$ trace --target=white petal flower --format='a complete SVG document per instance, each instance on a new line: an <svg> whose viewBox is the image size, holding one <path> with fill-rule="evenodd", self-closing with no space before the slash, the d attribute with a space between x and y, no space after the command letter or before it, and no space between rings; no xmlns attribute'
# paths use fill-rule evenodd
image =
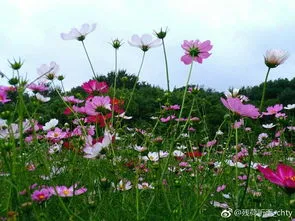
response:
<svg viewBox="0 0 295 221"><path fill-rule="evenodd" d="M266 66L270 68L274 68L285 62L289 56L288 52L287 52L283 50L277 49L273 49L271 50L267 50L265 57L264 55L265 61Z"/></svg>
<svg viewBox="0 0 295 221"><path fill-rule="evenodd" d="M48 74L52 74L54 76L58 73L59 69L59 65L58 65L54 62L52 61L49 65L45 64L42 64L38 69L37 67L37 71L38 75L42 76L44 75L48 76Z"/></svg>
<svg viewBox="0 0 295 221"><path fill-rule="evenodd" d="M83 41L88 34L92 32L96 29L96 25L95 23L90 26L90 25L85 23L81 26L80 30L76 29L77 28L72 28L70 32L68 33L61 33L61 38L64 40L71 40L75 39L79 41Z"/></svg>
<svg viewBox="0 0 295 221"><path fill-rule="evenodd" d="M125 112L124 112L119 115L115 117L119 117L127 120L134 118L131 116L125 116Z"/></svg>
<svg viewBox="0 0 295 221"><path fill-rule="evenodd" d="M267 129L270 129L276 126L276 124L275 126L272 122L271 124L262 124L262 128L263 127Z"/></svg>
<svg viewBox="0 0 295 221"><path fill-rule="evenodd" d="M283 108L287 110L295 109L295 104L289 104L285 107Z"/></svg>
<svg viewBox="0 0 295 221"><path fill-rule="evenodd" d="M38 100L42 102L46 102L50 101L50 97L45 97L39 93L38 93L35 95Z"/></svg>
<svg viewBox="0 0 295 221"><path fill-rule="evenodd" d="M153 39L152 35L146 34L145 34L140 37L138 35L134 35L132 36L130 41L127 42L132 46L137 47L141 49L145 52L149 50L151 48L159 46L162 44L160 39Z"/></svg>
<svg viewBox="0 0 295 221"><path fill-rule="evenodd" d="M51 119L49 122L45 123L45 126L43 126L43 130L45 130L46 131L51 129L55 127L55 125L56 127L59 121L58 120L54 118L55 119Z"/></svg>

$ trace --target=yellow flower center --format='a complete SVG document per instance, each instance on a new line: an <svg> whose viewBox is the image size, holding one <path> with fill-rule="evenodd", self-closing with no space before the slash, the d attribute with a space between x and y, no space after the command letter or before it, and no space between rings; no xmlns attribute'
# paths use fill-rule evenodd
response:
<svg viewBox="0 0 295 221"><path fill-rule="evenodd" d="M41 200L45 198L44 194L41 194L37 197Z"/></svg>
<svg viewBox="0 0 295 221"><path fill-rule="evenodd" d="M65 196L66 194L66 196L70 194L70 191L69 190L64 190L63 192Z"/></svg>

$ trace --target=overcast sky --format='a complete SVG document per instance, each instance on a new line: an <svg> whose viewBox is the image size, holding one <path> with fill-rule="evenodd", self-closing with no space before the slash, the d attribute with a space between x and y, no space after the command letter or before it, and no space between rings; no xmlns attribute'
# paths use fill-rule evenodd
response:
<svg viewBox="0 0 295 221"><path fill-rule="evenodd" d="M129 46L127 42L133 34L141 35L147 33L151 34L162 27L168 27L169 31L166 39L166 43L170 73L171 88L183 86L186 82L189 66L184 65L179 59L184 53L181 47L183 40L211 40L213 46L212 55L201 64L195 64L190 83L202 85L206 88L212 88L222 92L230 87L252 86L263 82L267 68L264 64L263 56L267 49L277 48L287 50L290 54L290 58L282 65L271 71L269 79L287 78L292 79L295 75L295 1L291 0L214 0L191 0L187 1L175 0L59 0L1 0L0 45L0 70L9 75L11 71L6 60L20 57L26 61L20 73L26 74L31 81L37 76L36 69L42 64L48 64L53 61L60 65L60 73L66 76L64 83L67 89L79 85L92 77L91 70L85 56L81 43L75 40L65 41L60 38L60 33L69 32L72 27L80 28L83 23L97 23L97 29L86 37L85 43L97 74L106 74L114 69L114 50L108 43L115 38L123 39L126 43L119 49L119 69L126 69L128 73L137 73L140 64L142 52L137 48ZM149 50L139 79L166 89L166 81L163 52L161 47ZM0 84L6 84L5 80L1 79Z"/></svg>

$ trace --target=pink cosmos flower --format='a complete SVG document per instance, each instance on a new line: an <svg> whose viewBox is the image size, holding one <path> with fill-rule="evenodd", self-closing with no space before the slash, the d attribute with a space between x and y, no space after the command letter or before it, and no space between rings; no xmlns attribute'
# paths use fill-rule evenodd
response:
<svg viewBox="0 0 295 221"><path fill-rule="evenodd" d="M165 118L160 118L160 121L164 123L165 123L171 120L176 118L175 115L170 115L172 116L169 116Z"/></svg>
<svg viewBox="0 0 295 221"><path fill-rule="evenodd" d="M99 82L96 80L90 80L87 82L83 83L82 87L86 93L91 94L106 93L108 92L108 84L107 86L106 82Z"/></svg>
<svg viewBox="0 0 295 221"><path fill-rule="evenodd" d="M0 90L0 103L4 104L12 100L8 99L7 98L7 91L5 90Z"/></svg>
<svg viewBox="0 0 295 221"><path fill-rule="evenodd" d="M226 107L233 112L238 114L242 116L249 117L253 119L254 119L258 118L260 114L258 108L257 109L254 105L248 104L243 104L239 98L227 98L226 100L223 98L221 98L221 100L225 107Z"/></svg>
<svg viewBox="0 0 295 221"><path fill-rule="evenodd" d="M211 42L209 40L202 42L201 42L198 40L191 40L189 41L185 40L183 44L181 46L185 51L185 55L182 56L181 59L186 65L190 64L194 61L197 61L198 63L202 63L203 59L204 59L208 58L211 54L209 52L212 48Z"/></svg>
<svg viewBox="0 0 295 221"><path fill-rule="evenodd" d="M75 195L80 195L86 192L88 188L82 187L80 189L76 189L77 185L77 184L74 185L69 187L69 188L65 186L60 186L52 187L51 192L53 193L51 194L57 195L61 197L71 197Z"/></svg>
<svg viewBox="0 0 295 221"><path fill-rule="evenodd" d="M43 202L47 200L52 196L52 191L51 193L50 189L46 188L43 188L39 190L36 190L32 193L31 198L32 200L37 202L39 203Z"/></svg>
<svg viewBox="0 0 295 221"><path fill-rule="evenodd" d="M149 50L151 48L159 46L162 44L160 39L153 39L152 35L147 34L143 34L140 38L138 35L134 35L132 36L130 41L128 41L129 45L140 48L142 50L145 52Z"/></svg>
<svg viewBox="0 0 295 221"><path fill-rule="evenodd" d="M208 141L205 146L208 147L213 147L217 142L217 140L211 140L213 141Z"/></svg>
<svg viewBox="0 0 295 221"><path fill-rule="evenodd" d="M57 127L56 127L54 131L49 131L46 136L48 138L51 140L59 140L67 137L67 133L62 131L62 129L61 129Z"/></svg>
<svg viewBox="0 0 295 221"><path fill-rule="evenodd" d="M48 90L49 88L45 86L45 84L41 82L41 83L36 84L34 83L29 84L27 87L28 88L32 90L34 92L40 92Z"/></svg>
<svg viewBox="0 0 295 221"><path fill-rule="evenodd" d="M168 107L167 106L163 106L161 107L165 110L179 110L180 109L180 105L176 104L174 105L172 105Z"/></svg>
<svg viewBox="0 0 295 221"><path fill-rule="evenodd" d="M69 102L73 104L83 103L85 101L76 98L73 96L64 96L63 99L64 101Z"/></svg>
<svg viewBox="0 0 295 221"><path fill-rule="evenodd" d="M111 111L111 101L109 96L96 96L92 98L87 100L85 104L85 110L86 114L93 116L95 116L102 113L100 112L104 110L102 109L106 109Z"/></svg>
<svg viewBox="0 0 295 221"><path fill-rule="evenodd" d="M226 185L224 184L220 186L218 186L216 191L219 192L223 191L226 187Z"/></svg>
<svg viewBox="0 0 295 221"><path fill-rule="evenodd" d="M283 164L279 164L277 167L276 171L274 171L267 167L265 168L259 165L258 168L258 169L264 176L267 179L271 182L280 186L287 189L286 190L291 193L293 193L295 190L295 170L291 167Z"/></svg>
<svg viewBox="0 0 295 221"><path fill-rule="evenodd" d="M83 41L88 34L92 32L96 29L96 25L95 23L90 26L90 25L85 23L81 26L80 30L76 29L77 28L72 28L70 32L68 33L61 33L61 38L64 40L71 40L75 39L79 41Z"/></svg>
<svg viewBox="0 0 295 221"><path fill-rule="evenodd" d="M275 104L277 105L267 107L267 112L264 112L261 114L266 115L274 115L281 111L283 109L283 105L281 104Z"/></svg>

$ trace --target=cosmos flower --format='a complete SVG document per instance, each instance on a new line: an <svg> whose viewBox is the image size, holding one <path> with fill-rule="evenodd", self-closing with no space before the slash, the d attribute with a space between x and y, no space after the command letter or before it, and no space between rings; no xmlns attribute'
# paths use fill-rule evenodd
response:
<svg viewBox="0 0 295 221"><path fill-rule="evenodd" d="M43 188L39 190L36 190L32 193L31 198L32 200L37 202L39 203L43 202L47 200L52 196L52 191L51 193L50 189L46 188Z"/></svg>
<svg viewBox="0 0 295 221"><path fill-rule="evenodd" d="M109 96L96 96L86 101L85 106L85 110L86 114L93 116L97 115L101 113L101 111L104 111L104 109L112 111L111 110L111 101Z"/></svg>
<svg viewBox="0 0 295 221"><path fill-rule="evenodd" d="M207 58L211 55L209 52L212 48L211 42L209 40L202 42L201 42L198 40L191 40L189 41L185 40L181 46L185 51L185 55L182 56L181 59L186 65L190 64L194 61L197 61L198 63L202 63L204 58L205 59Z"/></svg>
<svg viewBox="0 0 295 221"><path fill-rule="evenodd" d="M8 102L12 100L8 99L7 98L7 92L3 90L0 90L0 103L2 103L3 104Z"/></svg>
<svg viewBox="0 0 295 221"><path fill-rule="evenodd" d="M65 96L64 95L63 100L70 103L75 104L83 103L85 101L76 98L73 96Z"/></svg>
<svg viewBox="0 0 295 221"><path fill-rule="evenodd" d="M36 95L35 95L37 100L38 100L45 103L46 102L50 101L50 97L46 97L40 94L41 93L36 93Z"/></svg>
<svg viewBox="0 0 295 221"><path fill-rule="evenodd" d="M275 104L277 105L267 107L267 112L264 112L261 114L266 115L274 115L278 113L283 109L283 105L281 104Z"/></svg>
<svg viewBox="0 0 295 221"><path fill-rule="evenodd" d="M265 168L259 165L258 168L258 169L264 176L267 179L271 182L284 188L288 191L287 192L293 193L295 190L295 171L292 167L282 164L278 164L276 171L274 171L267 167Z"/></svg>
<svg viewBox="0 0 295 221"><path fill-rule="evenodd" d="M257 109L254 105L248 104L243 104L239 98L230 98L230 97L225 100L224 98L221 98L221 100L225 107L226 107L233 112L242 116L249 117L253 119L254 119L258 118L260 114L258 108Z"/></svg>
<svg viewBox="0 0 295 221"><path fill-rule="evenodd" d="M68 33L61 33L61 35L60 35L63 40L71 40L75 39L79 41L83 41L88 34L92 32L96 29L96 25L95 23L90 26L91 25L84 23L81 27L79 31L77 28L72 28L70 32Z"/></svg>
<svg viewBox="0 0 295 221"><path fill-rule="evenodd" d="M145 52L149 50L151 48L160 46L162 44L160 39L153 39L152 35L147 34L143 34L140 38L138 35L134 35L132 36L130 41L128 41L129 45L140 48L141 50Z"/></svg>
<svg viewBox="0 0 295 221"><path fill-rule="evenodd" d="M61 197L71 197L75 195L80 195L86 192L88 188L82 187L76 190L77 184L74 185L69 187L64 186L60 186L52 187L51 190L52 194L57 195Z"/></svg>
<svg viewBox="0 0 295 221"><path fill-rule="evenodd" d="M27 86L27 88L31 89L33 92L40 92L45 91L49 89L45 84L41 82L42 83L34 84L36 83L32 83Z"/></svg>
<svg viewBox="0 0 295 221"><path fill-rule="evenodd" d="M120 191L124 191L129 190L132 188L132 185L130 181L126 180L122 181L124 180L120 180L118 184L117 183L117 187L116 189Z"/></svg>
<svg viewBox="0 0 295 221"><path fill-rule="evenodd" d="M59 65L58 65L54 62L52 61L49 65L45 64L42 64L38 69L37 67L37 72L39 76L43 76L45 75L47 79L52 79L50 80L54 79L57 74L59 70Z"/></svg>
<svg viewBox="0 0 295 221"><path fill-rule="evenodd" d="M270 68L275 68L281 64L282 64L286 61L289 56L288 52L278 49L273 49L271 50L267 50L265 55L264 57L266 66Z"/></svg>
<svg viewBox="0 0 295 221"><path fill-rule="evenodd" d="M283 108L287 110L295 109L295 104L289 104L285 107Z"/></svg>
<svg viewBox="0 0 295 221"><path fill-rule="evenodd" d="M106 82L99 82L96 80L89 80L89 81L82 84L82 87L86 93L93 95L98 95L100 93L107 93L108 91L108 86Z"/></svg>
<svg viewBox="0 0 295 221"><path fill-rule="evenodd" d="M55 127L55 125L56 127L59 121L56 119L54 118L49 121L50 122L45 123L45 126L43 126L43 130L47 131L48 130L49 130Z"/></svg>

